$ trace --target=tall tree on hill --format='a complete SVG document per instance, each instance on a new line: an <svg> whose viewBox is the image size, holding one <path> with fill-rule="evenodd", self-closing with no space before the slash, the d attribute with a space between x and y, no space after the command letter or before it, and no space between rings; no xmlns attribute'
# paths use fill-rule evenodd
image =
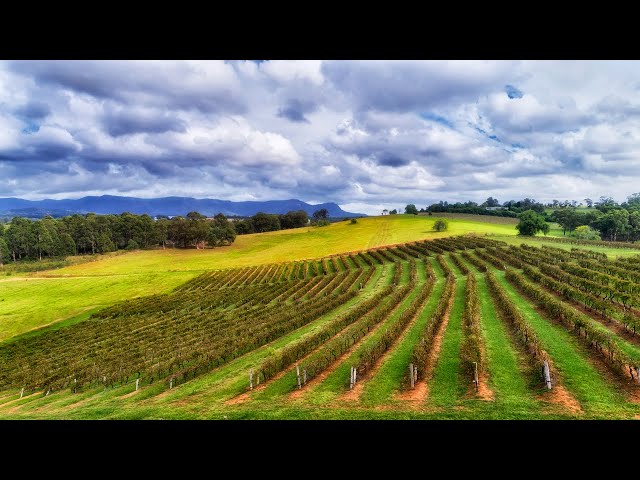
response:
<svg viewBox="0 0 640 480"><path fill-rule="evenodd" d="M9 261L10 259L10 252L6 241L4 237L0 236L0 268L3 268L5 262Z"/></svg>
<svg viewBox="0 0 640 480"><path fill-rule="evenodd" d="M546 235L549 230L549 224L545 221L543 216L538 214L533 210L528 210L519 215L520 222L514 227L519 231L519 235L532 236L541 231Z"/></svg>
<svg viewBox="0 0 640 480"><path fill-rule="evenodd" d="M204 249L204 243L206 240L209 233L209 226L206 221L206 216L194 211L187 214L187 240L188 244L194 244L198 250L202 246Z"/></svg>
<svg viewBox="0 0 640 480"><path fill-rule="evenodd" d="M416 204L408 204L405 208L405 214L410 214L417 215L418 213L418 211L415 205Z"/></svg>
<svg viewBox="0 0 640 480"><path fill-rule="evenodd" d="M37 221L32 224L32 234L35 240L34 244L39 260L42 260L43 253L46 255L51 254L54 248L54 240L51 235L49 231L45 226L43 221Z"/></svg>
<svg viewBox="0 0 640 480"><path fill-rule="evenodd" d="M14 217L11 221L7 232L5 238L12 255L13 260L21 259L24 257L29 257L31 252L34 248L35 240L33 235L33 231L30 220L19 217Z"/></svg>
<svg viewBox="0 0 640 480"><path fill-rule="evenodd" d="M163 249L165 248L168 237L168 228L170 221L165 218L160 218L155 222L154 227L154 243L162 245Z"/></svg>
<svg viewBox="0 0 640 480"><path fill-rule="evenodd" d="M257 214L251 217L251 221L253 228L254 232L259 233L280 230L280 221L278 215L272 214L267 214L262 212L258 212Z"/></svg>
<svg viewBox="0 0 640 480"><path fill-rule="evenodd" d="M326 219L328 218L328 210L325 208L324 208L314 211L312 215L315 220Z"/></svg>
<svg viewBox="0 0 640 480"><path fill-rule="evenodd" d="M307 213L303 210L299 210L295 211L290 211L283 215L279 216L281 228L284 229L297 228L306 226L308 222L308 217Z"/></svg>
<svg viewBox="0 0 640 480"><path fill-rule="evenodd" d="M571 234L577 226L584 225L588 223L586 215L580 213L574 208L564 208L566 209L555 210L551 216L551 220L556 222L563 228L563 235L565 235L567 230Z"/></svg>
<svg viewBox="0 0 640 480"><path fill-rule="evenodd" d="M490 196L490 197L486 198L488 199L484 202L484 206L487 207L495 207L500 206L500 204L498 200Z"/></svg>

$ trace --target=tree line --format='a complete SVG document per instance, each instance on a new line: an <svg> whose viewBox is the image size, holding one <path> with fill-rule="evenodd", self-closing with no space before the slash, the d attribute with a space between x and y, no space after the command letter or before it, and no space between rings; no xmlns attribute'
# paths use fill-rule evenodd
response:
<svg viewBox="0 0 640 480"><path fill-rule="evenodd" d="M146 214L138 215L126 212L119 215L76 214L55 219L49 216L36 220L16 216L6 225L0 222L0 265L8 261L31 260L82 254L101 254L119 250L145 249L158 246L201 249L232 244L238 234L257 233L276 230L302 227L311 224L322 226L328 224L328 212L325 208L315 211L311 220L304 210L292 211L285 214L267 214L261 212L246 219L231 221L221 212L211 219L193 210L185 216L167 217L155 219Z"/></svg>
<svg viewBox="0 0 640 480"><path fill-rule="evenodd" d="M130 250L170 244L174 246L185 248L189 247L204 248L206 243L211 247L232 244L237 234L228 220L223 214L216 215L212 220L197 212L190 212L185 217L179 216L155 220L148 215L137 215L126 212L119 215L76 214L56 219L46 216L38 221L15 216L6 226L0 223L0 261L50 258L79 254L90 254L105 253L123 249Z"/></svg>
<svg viewBox="0 0 640 480"><path fill-rule="evenodd" d="M634 193L624 202L618 203L611 197L602 196L597 202L585 197L584 203L575 200L553 201L545 204L529 198L517 201L511 200L501 204L497 199L490 197L481 204L472 201L452 203L441 201L419 210L414 204L408 204L405 208L405 214L434 213L463 213L520 218L520 222L517 228L522 235L534 235L538 232L549 233L549 225L544 222L557 222L563 230L563 233L582 240L601 240L631 242L640 241L640 193Z"/></svg>

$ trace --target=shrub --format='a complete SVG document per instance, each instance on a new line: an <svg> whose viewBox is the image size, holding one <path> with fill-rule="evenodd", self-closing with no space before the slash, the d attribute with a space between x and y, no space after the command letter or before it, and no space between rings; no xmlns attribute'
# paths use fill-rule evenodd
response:
<svg viewBox="0 0 640 480"><path fill-rule="evenodd" d="M437 219L433 226L433 230L440 232L448 229L448 221L444 219Z"/></svg>

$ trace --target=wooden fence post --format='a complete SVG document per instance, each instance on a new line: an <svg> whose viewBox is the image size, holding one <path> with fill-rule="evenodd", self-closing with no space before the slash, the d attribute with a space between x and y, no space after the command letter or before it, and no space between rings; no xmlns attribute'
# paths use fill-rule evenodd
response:
<svg viewBox="0 0 640 480"><path fill-rule="evenodd" d="M640 367L636 367L637 380L639 384L640 382Z"/></svg>
<svg viewBox="0 0 640 480"><path fill-rule="evenodd" d="M477 362L473 362L474 364L474 380L476 391L480 390L479 389L479 385L478 370Z"/></svg>
<svg viewBox="0 0 640 480"><path fill-rule="evenodd" d="M139 388L139 379L140 378L136 379L136 386L135 390L137 391Z"/></svg>
<svg viewBox="0 0 640 480"><path fill-rule="evenodd" d="M307 373L306 369L307 368L303 369L303 384L306 385L307 377Z"/></svg>
<svg viewBox="0 0 640 480"><path fill-rule="evenodd" d="M249 379L250 381L250 389L253 389L253 369L250 369Z"/></svg>
<svg viewBox="0 0 640 480"><path fill-rule="evenodd" d="M413 389L415 385L414 374L414 368L413 363L410 363L409 367L410 375L410 380L411 388Z"/></svg>
<svg viewBox="0 0 640 480"><path fill-rule="evenodd" d="M552 388L549 366L547 361L544 361L543 368L544 377L547 388L550 389Z"/></svg>
<svg viewBox="0 0 640 480"><path fill-rule="evenodd" d="M299 389L301 388L301 384L300 373L299 365L296 365L296 369L297 383Z"/></svg>
<svg viewBox="0 0 640 480"><path fill-rule="evenodd" d="M22 388L21 391L20 398L23 398L24 390L24 388Z"/></svg>
<svg viewBox="0 0 640 480"><path fill-rule="evenodd" d="M418 371L417 366L414 366L414 384L417 383L418 375Z"/></svg>

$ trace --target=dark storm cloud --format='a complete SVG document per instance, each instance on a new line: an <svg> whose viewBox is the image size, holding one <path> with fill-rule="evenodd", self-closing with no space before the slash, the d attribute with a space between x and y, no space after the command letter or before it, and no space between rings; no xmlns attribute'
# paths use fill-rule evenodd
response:
<svg viewBox="0 0 640 480"><path fill-rule="evenodd" d="M241 94L232 81L222 84L218 78L232 78L233 69L222 64L211 72L204 71L186 62L168 62L164 64L155 62L113 61L15 61L8 64L12 71L34 79L37 84L46 84L93 96L102 99L111 99L128 103L187 110L197 110L207 113L222 111L231 111L243 114L247 109Z"/></svg>
<svg viewBox="0 0 640 480"><path fill-rule="evenodd" d="M426 108L449 103L474 99L495 89L497 82L509 78L513 75L508 62L462 62L372 61L334 61L323 64L323 72L332 83L340 90L351 96L359 109L378 109L392 111L405 111Z"/></svg>
<svg viewBox="0 0 640 480"><path fill-rule="evenodd" d="M32 101L20 106L15 109L15 114L21 117L29 119L36 120L42 119L48 116L51 111L49 106L47 103L36 101Z"/></svg>
<svg viewBox="0 0 640 480"><path fill-rule="evenodd" d="M112 136L117 137L123 135L146 132L147 133L161 133L169 131L181 132L185 132L185 122L175 116L175 113L161 112L154 110L148 110L108 109L102 119L104 129Z"/></svg>
<svg viewBox="0 0 640 480"><path fill-rule="evenodd" d="M295 123L309 123L309 120L305 116L306 113L310 113L316 110L317 106L312 102L307 102L296 99L291 99L287 101L285 106L279 108L277 115L279 117L286 118Z"/></svg>
<svg viewBox="0 0 640 480"><path fill-rule="evenodd" d="M376 155L375 156L378 164L386 166L397 167L409 164L407 160L400 157L391 153L384 152Z"/></svg>

